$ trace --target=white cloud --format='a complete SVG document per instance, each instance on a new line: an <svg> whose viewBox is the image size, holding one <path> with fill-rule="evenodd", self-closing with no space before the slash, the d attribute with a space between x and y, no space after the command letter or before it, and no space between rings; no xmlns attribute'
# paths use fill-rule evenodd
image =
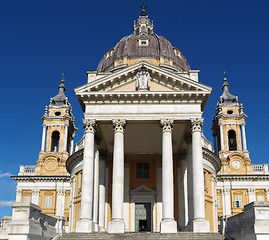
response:
<svg viewBox="0 0 269 240"><path fill-rule="evenodd" d="M12 175L9 173L0 173L0 178L6 177L10 177Z"/></svg>
<svg viewBox="0 0 269 240"><path fill-rule="evenodd" d="M1 201L0 199L0 208L4 207L8 207L10 206L15 202L11 201Z"/></svg>

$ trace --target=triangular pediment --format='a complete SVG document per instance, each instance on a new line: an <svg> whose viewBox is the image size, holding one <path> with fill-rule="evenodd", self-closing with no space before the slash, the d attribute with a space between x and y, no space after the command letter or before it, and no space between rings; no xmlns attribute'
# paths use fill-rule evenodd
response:
<svg viewBox="0 0 269 240"><path fill-rule="evenodd" d="M162 68L146 62L140 62L134 65L121 69L116 72L102 77L97 80L88 83L76 89L75 90L76 94L93 94L97 92L103 93L114 92L138 92L136 75L140 70L142 66L145 66L150 75L150 87L146 90L142 92L154 92L191 92L204 92L211 93L211 88L205 85L186 77L186 74L175 73L171 71Z"/></svg>
<svg viewBox="0 0 269 240"><path fill-rule="evenodd" d="M131 191L130 190L130 194L134 194L132 195L137 194L156 194L156 191L155 191L148 187L144 185L142 185L137 188Z"/></svg>

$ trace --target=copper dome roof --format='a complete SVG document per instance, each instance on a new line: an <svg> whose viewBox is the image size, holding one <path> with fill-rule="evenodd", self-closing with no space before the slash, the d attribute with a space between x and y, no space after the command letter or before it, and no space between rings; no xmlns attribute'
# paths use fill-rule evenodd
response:
<svg viewBox="0 0 269 240"><path fill-rule="evenodd" d="M163 37L153 33L154 34L146 34L138 35L132 34L128 36L124 37L118 42L114 48L109 50L106 55L105 54L98 66L97 71L102 72L106 71L109 69L114 67L114 63L116 60L120 60L125 57L128 57L128 59L141 58L147 58L145 59L151 58L158 59L162 57L173 62L173 66L178 67L182 70L185 71L191 70L190 69L189 65L186 59L177 48L173 47L169 41ZM148 40L148 46L141 46L139 43L140 38L142 40Z"/></svg>

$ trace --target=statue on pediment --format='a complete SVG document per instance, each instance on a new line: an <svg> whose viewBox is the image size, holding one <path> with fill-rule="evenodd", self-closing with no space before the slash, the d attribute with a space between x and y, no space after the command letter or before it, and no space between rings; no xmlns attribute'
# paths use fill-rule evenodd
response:
<svg viewBox="0 0 269 240"><path fill-rule="evenodd" d="M142 66L139 72L137 73L136 78L136 84L137 90L142 91L144 91L149 90L150 84L150 75L146 68L147 67Z"/></svg>

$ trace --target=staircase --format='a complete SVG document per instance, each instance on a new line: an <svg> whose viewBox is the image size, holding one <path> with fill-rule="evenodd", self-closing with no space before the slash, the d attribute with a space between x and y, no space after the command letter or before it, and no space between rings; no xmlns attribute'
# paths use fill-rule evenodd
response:
<svg viewBox="0 0 269 240"><path fill-rule="evenodd" d="M184 232L180 232L176 234L171 234L149 233L129 233L119 234L97 233L72 233L66 234L68 233L62 234L64 235L58 239L61 240L114 240L224 240L224 236L217 233L198 233Z"/></svg>

